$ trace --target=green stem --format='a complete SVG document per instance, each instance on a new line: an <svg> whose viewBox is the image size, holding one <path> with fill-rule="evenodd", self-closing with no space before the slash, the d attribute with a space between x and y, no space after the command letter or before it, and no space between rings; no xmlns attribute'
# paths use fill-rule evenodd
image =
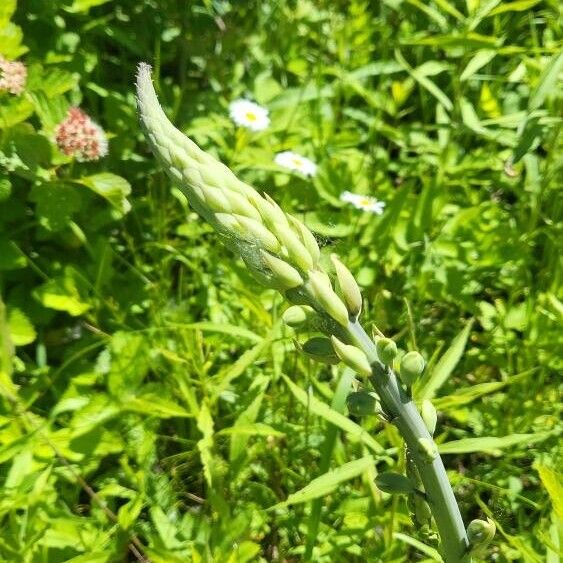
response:
<svg viewBox="0 0 563 563"><path fill-rule="evenodd" d="M380 398L383 408L406 442L407 447L418 470L426 493L426 498L436 523L441 540L442 553L445 563L469 563L468 542L465 526L442 460L416 406L403 390L392 370L384 366L378 359L375 345L358 322L349 324L349 333L354 343L364 351L373 367L373 375L370 379ZM437 454L432 458L421 447L420 440L433 445Z"/></svg>

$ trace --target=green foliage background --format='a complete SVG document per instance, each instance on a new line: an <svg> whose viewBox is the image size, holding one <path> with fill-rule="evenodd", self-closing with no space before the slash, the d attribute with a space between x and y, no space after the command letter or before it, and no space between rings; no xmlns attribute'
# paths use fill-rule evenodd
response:
<svg viewBox="0 0 563 563"><path fill-rule="evenodd" d="M233 1L129 0L5 0L0 4L0 54L28 64L29 82L21 97L0 92L0 268L2 356L0 386L0 561L29 562L187 561L300 561L308 543L314 561L437 561L435 537L412 526L404 499L380 493L372 483L377 471L402 470L405 462L398 433L373 418L348 418L343 399L356 384L348 370L315 364L295 354L291 331L278 321L284 305L275 293L261 290L170 185L148 150L137 124L133 83L138 61L152 62L162 102L170 118L201 145L305 221L323 243L325 253L339 252L364 287L366 323L395 338L403 349L419 349L430 361L425 382L415 391L432 399L440 414L437 434L465 519L490 516L499 528L486 560L556 563L561 552L562 482L557 472L559 423L557 374L561 372L561 83L560 5L554 0ZM77 163L57 150L52 133L70 105L79 105L109 133L109 156L95 163ZM236 128L227 115L230 100L248 96L269 109L272 126L259 134ZM320 165L314 180L294 175L272 163L275 153L289 149L307 155ZM374 195L388 204L382 217L363 213L338 200L343 190Z"/></svg>

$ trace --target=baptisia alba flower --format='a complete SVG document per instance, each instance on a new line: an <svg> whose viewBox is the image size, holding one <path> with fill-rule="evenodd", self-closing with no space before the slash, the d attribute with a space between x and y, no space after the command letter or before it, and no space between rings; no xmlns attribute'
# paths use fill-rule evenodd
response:
<svg viewBox="0 0 563 563"><path fill-rule="evenodd" d="M22 63L18 61L9 61L0 55L0 91L3 90L15 95L19 95L24 91L27 79L27 67Z"/></svg>
<svg viewBox="0 0 563 563"><path fill-rule="evenodd" d="M239 99L232 102L229 106L229 113L231 118L236 125L255 131L260 131L265 129L269 126L270 122L267 109L251 101L243 99Z"/></svg>
<svg viewBox="0 0 563 563"><path fill-rule="evenodd" d="M311 160L292 151L286 151L279 153L275 156L274 161L277 164L288 169L299 172L305 176L311 177L316 175L317 165Z"/></svg>
<svg viewBox="0 0 563 563"><path fill-rule="evenodd" d="M80 161L95 161L106 155L108 151L108 144L106 136L102 128L94 122L91 119L87 114L78 108L74 107L68 110L67 117L55 127L55 137L57 145L62 152L69 156L73 156Z"/></svg>
<svg viewBox="0 0 563 563"><path fill-rule="evenodd" d="M383 213L385 205L385 202L379 201L374 197L353 193L345 190L340 196L340 200L345 202L350 203L359 209L379 215Z"/></svg>

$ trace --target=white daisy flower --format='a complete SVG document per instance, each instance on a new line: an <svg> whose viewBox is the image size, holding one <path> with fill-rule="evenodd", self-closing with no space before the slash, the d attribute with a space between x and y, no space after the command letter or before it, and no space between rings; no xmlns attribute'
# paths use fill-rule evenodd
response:
<svg viewBox="0 0 563 563"><path fill-rule="evenodd" d="M275 163L286 168L299 172L305 176L311 177L315 175L317 170L317 165L311 160L292 151L284 151L276 155L274 159Z"/></svg>
<svg viewBox="0 0 563 563"><path fill-rule="evenodd" d="M350 203L359 209L380 215L384 212L385 202L379 201L374 197L357 194L348 191L344 191L340 196L340 200L345 202Z"/></svg>
<svg viewBox="0 0 563 563"><path fill-rule="evenodd" d="M269 126L270 122L268 115L268 110L251 101L243 99L239 99L232 102L229 106L229 113L231 118L236 125L255 131L260 131L265 129Z"/></svg>

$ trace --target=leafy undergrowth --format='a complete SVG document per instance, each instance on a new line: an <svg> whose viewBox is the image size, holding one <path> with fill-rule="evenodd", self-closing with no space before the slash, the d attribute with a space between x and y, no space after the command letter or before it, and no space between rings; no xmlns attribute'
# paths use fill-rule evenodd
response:
<svg viewBox="0 0 563 563"><path fill-rule="evenodd" d="M344 397L359 384L343 367L320 367L295 352L291 331L279 322L285 305L274 292L262 291L192 211L150 155L136 119L133 80L138 61L153 63L163 105L175 123L200 144L299 217L316 233L326 256L336 251L359 278L365 295L365 322L394 338L402 349L418 349L430 360L426 375L415 390L415 399L431 399L440 413L436 435L466 521L490 516L499 528L486 560L556 563L561 552L562 482L557 472L559 424L557 374L561 371L560 194L561 39L556 1L402 0L334 2L245 2L158 0L3 0L0 7L0 53L3 61L23 61L28 72L21 92L14 93L0 80L0 332L2 341L0 383L0 560L17 562L212 561L436 561L436 537L412 526L405 500L382 493L373 485L376 472L405 469L399 434L373 416L358 420L347 415ZM102 128L110 146L107 155L84 160L65 143L60 126L76 106ZM243 97L267 109L270 122L259 131L233 123L228 104ZM308 158L317 166L292 171L278 154L290 151ZM355 200L344 192L374 197L385 206Z"/></svg>

